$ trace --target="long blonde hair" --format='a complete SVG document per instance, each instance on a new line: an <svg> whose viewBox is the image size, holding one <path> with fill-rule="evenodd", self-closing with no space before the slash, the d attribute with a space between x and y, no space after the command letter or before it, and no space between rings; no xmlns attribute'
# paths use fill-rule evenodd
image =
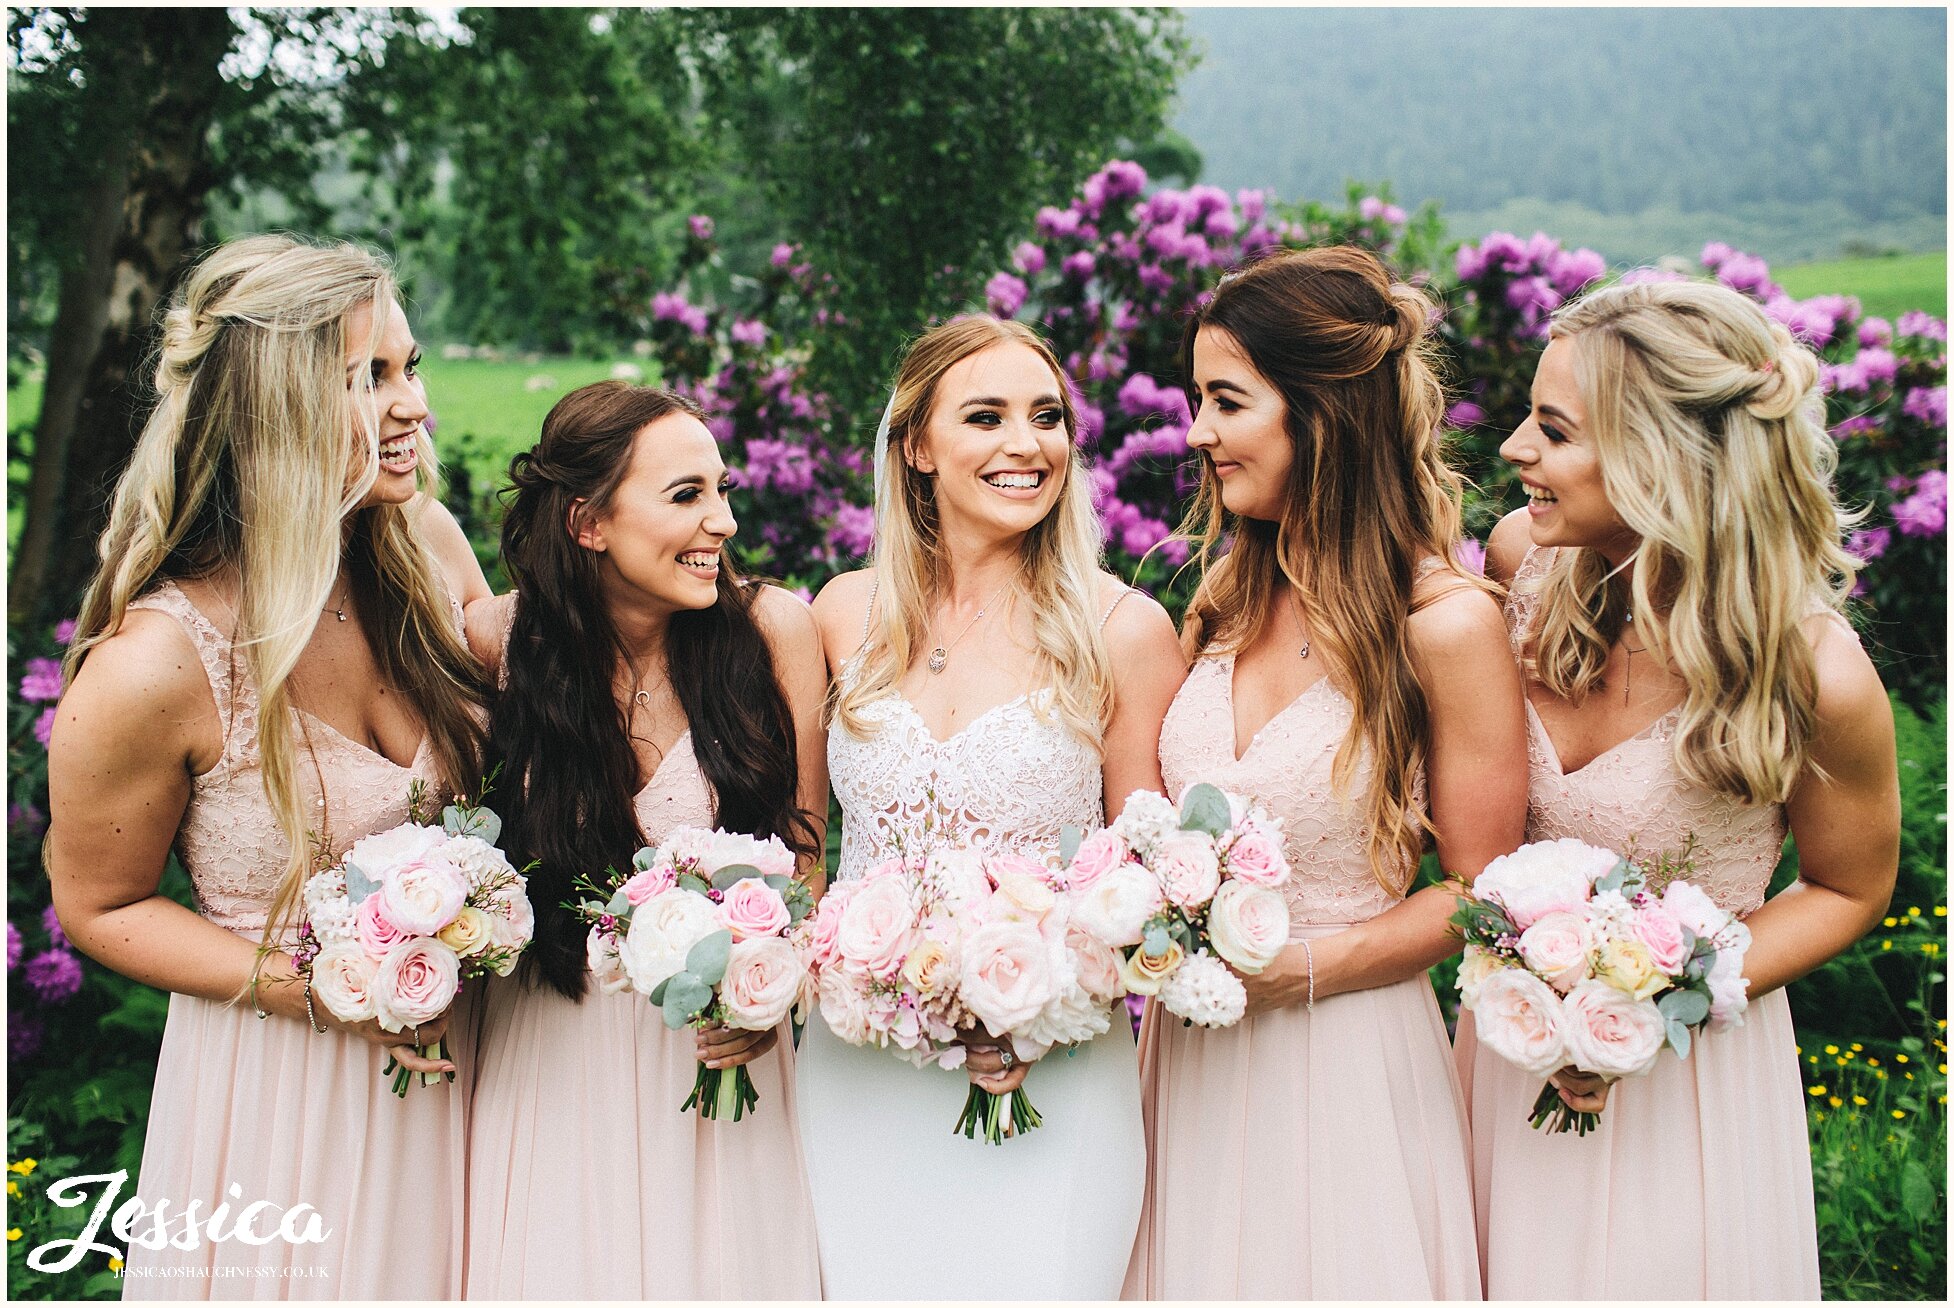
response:
<svg viewBox="0 0 1954 1308"><path fill-rule="evenodd" d="M1561 549L1541 582L1536 621L1527 645L1531 673L1552 692L1577 703L1596 687L1628 613L1667 616L1636 623L1636 632L1686 683L1674 745L1679 770L1692 782L1754 804L1785 801L1809 759L1816 698L1814 658L1800 625L1816 608L1842 609L1858 565L1840 543L1853 518L1841 510L1830 483L1838 455L1825 429L1818 359L1750 299L1728 288L1705 282L1654 282L1605 288L1563 307L1552 320L1551 335L1577 344L1573 362L1606 495L1619 517L1642 539L1626 577L1593 548Z"/></svg>
<svg viewBox="0 0 1954 1308"><path fill-rule="evenodd" d="M942 376L955 364L992 346L1016 342L1034 350L1051 370L1061 402L1069 450L1053 510L1026 534L1021 557L1022 579L1037 652L1037 684L1051 688L1057 717L1096 747L1114 702L1110 662L1095 619L1103 535L1074 438L1077 426L1071 387L1050 347L1032 329L1016 321L973 314L951 320L924 333L909 347L896 377L889 419L887 490L879 504L873 567L877 600L875 620L856 676L838 689L834 716L851 732L865 737L876 729L860 715L868 704L892 692L927 638L931 609L948 581L933 481L903 458L905 443L920 439L928 424ZM1034 697L1033 708L1042 714L1045 707Z"/></svg>
<svg viewBox="0 0 1954 1308"><path fill-rule="evenodd" d="M1210 460L1180 533L1196 541L1201 580L1183 623L1184 649L1193 658L1210 646L1238 650L1253 644L1274 618L1278 576L1290 584L1309 619L1312 640L1327 657L1355 710L1332 763L1333 786L1347 795L1366 744L1375 764L1363 815L1372 869L1379 885L1394 896L1405 894L1432 827L1417 798L1431 738L1426 699L1412 667L1407 631L1420 566L1433 557L1467 585L1488 586L1457 563L1461 536L1463 482L1444 460L1439 433L1445 403L1428 330L1437 308L1422 291L1395 281L1377 257L1353 246L1276 254L1229 277L1186 324L1181 356L1193 406L1201 403L1192 381L1194 339L1203 328L1225 330L1282 398L1295 454L1280 521L1241 520L1225 512ZM1227 554L1214 557L1225 530L1233 534Z"/></svg>
<svg viewBox="0 0 1954 1308"><path fill-rule="evenodd" d="M299 786L290 679L344 565L381 673L425 716L432 754L444 781L457 789L471 785L480 754L481 673L454 622L448 592L401 505L355 510L378 476L379 419L371 403L370 363L396 290L381 258L352 244L311 244L283 235L260 235L224 243L191 268L166 312L154 376L157 398L119 483L98 549L102 562L86 594L65 668L70 679L92 648L120 630L129 602L159 581L235 570L238 588L232 649L259 695L258 741L265 794L289 848L264 935L267 948L290 917L313 859L315 839ZM373 328L349 385L346 375L347 316L362 305L373 308ZM437 468L430 443L418 439L424 487L432 491Z"/></svg>

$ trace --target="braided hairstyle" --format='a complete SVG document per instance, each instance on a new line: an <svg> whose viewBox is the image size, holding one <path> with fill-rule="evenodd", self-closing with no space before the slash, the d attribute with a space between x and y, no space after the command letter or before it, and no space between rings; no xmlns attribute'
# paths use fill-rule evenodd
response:
<svg viewBox="0 0 1954 1308"><path fill-rule="evenodd" d="M616 674L630 659L600 588L597 556L575 540L580 523L607 510L649 425L672 414L704 418L694 401L667 390L605 380L573 391L550 409L536 447L512 459L502 534L502 558L517 595L503 666L507 683L492 703L488 757L502 768L497 808L504 820L503 845L518 862L537 861L527 880L537 922L523 968L525 979L577 1000L586 992L585 931L565 906L577 876L624 868L645 840L633 804L641 780L629 733L629 703L616 695ZM811 816L797 808L797 742L793 717L777 678L770 647L752 612L762 587L741 580L729 556L722 555L714 605L671 615L663 649L671 682L691 730L693 750L713 796L715 824L726 829L779 838L803 858L817 855Z"/></svg>

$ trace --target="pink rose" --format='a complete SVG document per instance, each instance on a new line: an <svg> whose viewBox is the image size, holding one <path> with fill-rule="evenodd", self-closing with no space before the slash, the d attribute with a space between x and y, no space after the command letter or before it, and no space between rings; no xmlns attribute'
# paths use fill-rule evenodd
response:
<svg viewBox="0 0 1954 1308"><path fill-rule="evenodd" d="M838 936L841 919L852 896L862 883L853 879L831 883L814 913L807 918L799 935L799 944L813 969L827 968L839 958Z"/></svg>
<svg viewBox="0 0 1954 1308"><path fill-rule="evenodd" d="M1215 895L1209 909L1208 930L1214 953L1245 975L1257 975L1273 962L1288 944L1290 925L1288 906L1281 894L1269 887L1231 879Z"/></svg>
<svg viewBox="0 0 1954 1308"><path fill-rule="evenodd" d="M376 959L384 958L397 946L413 938L412 934L398 927L386 913L383 894L375 890L359 906L356 916L356 932L359 943L366 952Z"/></svg>
<svg viewBox="0 0 1954 1308"><path fill-rule="evenodd" d="M1666 1023L1653 1001L1635 998L1601 981L1591 980L1575 986L1563 1005L1563 1032L1567 1060L1580 1070L1607 1077L1637 1076L1651 1068L1666 1041Z"/></svg>
<svg viewBox="0 0 1954 1308"><path fill-rule="evenodd" d="M983 924L966 939L960 994L965 1007L982 1022L993 1036L1004 1035L1037 1017L1056 992L1051 946L1032 925L1006 921Z"/></svg>
<svg viewBox="0 0 1954 1308"><path fill-rule="evenodd" d="M1522 932L1518 947L1527 966L1563 994L1588 975L1593 940L1588 924L1580 913L1562 910L1545 914Z"/></svg>
<svg viewBox="0 0 1954 1308"><path fill-rule="evenodd" d="M1168 899L1185 909L1195 909L1211 900L1220 886L1219 862L1212 837L1200 832L1180 830L1158 843L1154 856L1153 869Z"/></svg>
<svg viewBox="0 0 1954 1308"><path fill-rule="evenodd" d="M455 865L443 858L432 856L397 867L386 877L378 893L385 897L386 916L399 928L416 935L433 935L451 923L465 903L469 887L465 876Z"/></svg>
<svg viewBox="0 0 1954 1308"><path fill-rule="evenodd" d="M429 1021L446 1011L455 999L459 984L459 960L452 947L432 938L416 938L393 950L380 964L370 986L376 1016L383 1030L393 1032Z"/></svg>
<svg viewBox="0 0 1954 1308"><path fill-rule="evenodd" d="M747 877L735 883L724 892L719 908L721 922L731 931L735 941L777 936L786 930L791 920L791 913L781 893L757 877Z"/></svg>
<svg viewBox="0 0 1954 1308"><path fill-rule="evenodd" d="M1557 1071L1568 1062L1561 1030L1562 1000L1546 983L1526 970L1506 967L1480 980L1472 1009L1478 1039L1500 1057L1530 1073L1544 1077Z"/></svg>
<svg viewBox="0 0 1954 1308"><path fill-rule="evenodd" d="M837 940L839 955L879 978L889 978L899 970L907 953L921 937L916 928L916 907L909 885L899 877L883 877L863 885L851 898L841 918Z"/></svg>
<svg viewBox="0 0 1954 1308"><path fill-rule="evenodd" d="M1108 872L1128 861L1131 854L1126 842L1110 829L1100 829L1083 840L1075 853L1068 872L1068 886L1075 891L1088 888Z"/></svg>
<svg viewBox="0 0 1954 1308"><path fill-rule="evenodd" d="M629 903L634 907L638 906L675 885L676 873L668 861L658 860L651 867L638 871L624 883L623 888Z"/></svg>
<svg viewBox="0 0 1954 1308"><path fill-rule="evenodd" d="M739 941L733 945L720 989L720 998L726 1010L726 1025L737 1029L767 1030L781 1024L800 993L804 971L800 958L786 941L772 935Z"/></svg>
<svg viewBox="0 0 1954 1308"><path fill-rule="evenodd" d="M1227 869L1230 877L1250 884L1273 888L1280 887L1291 876L1291 869L1279 840L1259 829L1251 828L1237 836L1227 851Z"/></svg>
<svg viewBox="0 0 1954 1308"><path fill-rule="evenodd" d="M1114 950L1096 938L1075 926L1067 928L1065 943L1072 950L1079 985L1096 1004L1108 1002L1122 993L1119 975L1119 959Z"/></svg>
<svg viewBox="0 0 1954 1308"><path fill-rule="evenodd" d="M1635 935L1647 947L1651 961L1665 974L1672 977L1680 974L1690 955L1691 947L1682 924L1674 913L1659 904L1649 904L1635 910L1632 927Z"/></svg>
<svg viewBox="0 0 1954 1308"><path fill-rule="evenodd" d="M867 1043L871 1035L870 1014L870 997L867 978L841 968L831 968L820 972L817 984L820 1011L824 1020L837 1037L849 1044L860 1045Z"/></svg>

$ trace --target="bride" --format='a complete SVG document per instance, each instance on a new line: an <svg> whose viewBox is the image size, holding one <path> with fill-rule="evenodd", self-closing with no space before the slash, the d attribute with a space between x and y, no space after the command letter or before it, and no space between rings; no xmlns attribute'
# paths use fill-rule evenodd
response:
<svg viewBox="0 0 1954 1308"><path fill-rule="evenodd" d="M1171 621L1160 606L1097 568L1101 537L1075 441L1071 393L1047 344L1023 324L972 315L932 328L909 348L877 443L875 556L871 568L834 578L813 605L836 684L828 763L844 818L839 877L850 878L892 853L947 839L1038 857L1057 848L1063 826L1098 827L1134 789L1159 787L1159 725L1186 671ZM827 1298L1115 1299L1140 1216L1145 1162L1135 1050L1122 1022L1102 1038L1025 1064L1007 1047L972 1041L967 1076L999 1095L1029 1080L1044 1127L992 1148L952 1133L968 1087L962 1076L934 1067L916 1069L880 1049L849 1046L811 1020L798 1065L803 1137Z"/></svg>

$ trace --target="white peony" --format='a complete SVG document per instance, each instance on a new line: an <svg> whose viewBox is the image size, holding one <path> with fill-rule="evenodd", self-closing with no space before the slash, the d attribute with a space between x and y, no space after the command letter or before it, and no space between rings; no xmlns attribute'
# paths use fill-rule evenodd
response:
<svg viewBox="0 0 1954 1308"><path fill-rule="evenodd" d="M747 834L715 831L705 856L702 870L708 877L726 867L736 865L754 866L764 875L773 874L792 876L796 870L794 856L776 837L758 838Z"/></svg>
<svg viewBox="0 0 1954 1308"><path fill-rule="evenodd" d="M1706 978L1711 997L1710 1030L1723 1030L1744 1025L1748 998L1748 979L1742 975L1745 953L1748 943L1748 929L1736 924L1745 931L1743 945L1729 948L1719 947Z"/></svg>
<svg viewBox="0 0 1954 1308"><path fill-rule="evenodd" d="M404 931L423 936L435 935L453 921L465 903L469 887L462 870L444 857L442 852L436 852L420 860L393 868L383 881L380 892L387 917Z"/></svg>
<svg viewBox="0 0 1954 1308"><path fill-rule="evenodd" d="M1062 987L1060 993L1029 1023L1012 1035L1014 1046L1022 1057L1033 1059L1043 1057L1053 1046L1076 1044L1094 1039L1108 1031L1112 1024L1112 1008L1107 1004L1094 1002L1081 986L1072 984Z"/></svg>
<svg viewBox="0 0 1954 1308"><path fill-rule="evenodd" d="M1732 915L1720 907L1700 887L1685 881L1672 881L1664 889L1661 902L1682 924L1698 937L1713 937L1733 920Z"/></svg>
<svg viewBox="0 0 1954 1308"><path fill-rule="evenodd" d="M1576 910L1591 897L1593 883L1606 874L1620 861L1616 853L1569 838L1534 842L1493 860L1472 883L1474 897L1499 904L1517 929L1523 930L1551 911Z"/></svg>
<svg viewBox="0 0 1954 1308"><path fill-rule="evenodd" d="M346 851L342 861L354 864L371 879L378 881L393 869L422 859L434 853L450 839L439 827L404 824L361 839Z"/></svg>
<svg viewBox="0 0 1954 1308"><path fill-rule="evenodd" d="M647 996L663 982L683 969L689 952L700 941L721 928L716 907L707 897L676 887L652 898L635 910L619 951L633 988Z"/></svg>
<svg viewBox="0 0 1954 1308"><path fill-rule="evenodd" d="M506 976L514 969L518 954L530 943L534 933L534 911L523 882L519 877L516 884L491 898L483 908L490 918L489 947L503 955L494 970L497 975Z"/></svg>
<svg viewBox="0 0 1954 1308"><path fill-rule="evenodd" d="M1158 997L1169 1011L1200 1026L1214 1028L1235 1025L1245 1015L1246 993L1241 980L1219 959L1203 950L1186 958L1161 986Z"/></svg>

